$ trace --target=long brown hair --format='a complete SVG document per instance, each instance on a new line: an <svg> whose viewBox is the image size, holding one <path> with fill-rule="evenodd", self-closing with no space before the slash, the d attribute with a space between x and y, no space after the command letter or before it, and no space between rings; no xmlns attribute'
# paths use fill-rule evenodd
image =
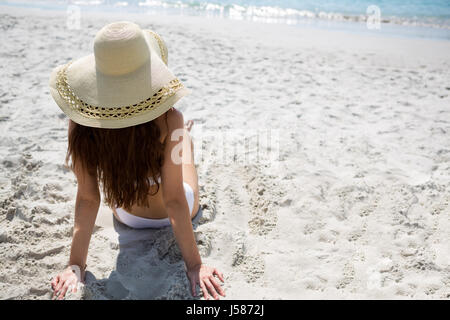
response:
<svg viewBox="0 0 450 320"><path fill-rule="evenodd" d="M154 120L145 123L125 128L113 129L88 127L72 122L74 128L69 132L67 153L64 164L73 171L74 165L80 163L82 168L91 175L96 177L103 187L104 203L111 207L114 206L121 207L128 211L134 203L140 206L148 206L148 193L153 195L157 193L160 187L158 180L160 176L160 170L164 160L163 158L164 146L160 141L160 129ZM149 192L152 184L147 180L150 176L156 184L153 193ZM68 161L72 156L72 162L69 167Z"/></svg>

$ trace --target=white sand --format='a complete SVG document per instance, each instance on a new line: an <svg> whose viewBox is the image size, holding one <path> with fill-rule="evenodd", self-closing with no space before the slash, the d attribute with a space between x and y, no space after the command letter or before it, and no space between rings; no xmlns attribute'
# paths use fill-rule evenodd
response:
<svg viewBox="0 0 450 320"><path fill-rule="evenodd" d="M186 118L195 120L193 133L198 154L202 146L199 139L206 132L229 134L224 145L219 139L205 140L204 149L243 146L241 134L271 128L279 131L280 163L268 168L256 163L222 162L216 152L198 165L203 216L195 228L198 245L205 263L216 267L225 274L226 299L270 299L329 298L446 299L450 298L450 208L450 42L350 34L286 26L192 17L125 16L82 14L81 30L67 30L65 13L17 9L0 6L1 47L0 128L0 299L48 299L51 293L50 279L63 268L69 257L76 191L76 178L63 165L67 144L67 119L52 100L47 85L50 72L54 66L91 53L94 35L104 24L117 20L130 20L162 34L169 48L169 67L194 93L176 104ZM190 299L189 284L184 274L183 263L171 229L137 231L113 224L111 211L102 203L89 251L87 284L81 292L67 298L124 299Z"/></svg>

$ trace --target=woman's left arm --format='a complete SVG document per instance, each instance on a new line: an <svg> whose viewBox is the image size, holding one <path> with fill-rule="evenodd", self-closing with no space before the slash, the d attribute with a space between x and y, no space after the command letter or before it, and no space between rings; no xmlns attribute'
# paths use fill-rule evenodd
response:
<svg viewBox="0 0 450 320"><path fill-rule="evenodd" d="M97 175L92 175L78 162L74 163L73 171L77 179L78 186L75 207L75 213L72 244L69 262L70 265L77 265L83 270L85 269L89 244L100 204L101 198L99 188ZM74 129L75 125L70 119L69 121L68 134L70 137L70 131Z"/></svg>
<svg viewBox="0 0 450 320"><path fill-rule="evenodd" d="M75 286L74 291L76 291L76 286L78 282L84 282L85 270L89 244L100 204L100 194L96 186L97 182L94 177L86 175L76 168L75 171L78 181L78 189L75 207L75 213L72 242L68 266L55 277L52 282L52 286L54 290L54 298L58 293L58 298L62 299L71 286ZM74 274L71 266L77 265L80 269L80 275Z"/></svg>
<svg viewBox="0 0 450 320"><path fill-rule="evenodd" d="M80 198L77 197L75 208L75 213L72 244L69 261L69 265L78 265L83 271L86 265L89 244L100 204L100 201L89 200Z"/></svg>

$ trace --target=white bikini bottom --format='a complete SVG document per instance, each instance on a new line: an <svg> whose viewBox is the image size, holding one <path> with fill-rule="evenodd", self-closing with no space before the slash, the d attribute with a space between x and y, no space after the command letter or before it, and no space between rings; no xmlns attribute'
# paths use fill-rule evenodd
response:
<svg viewBox="0 0 450 320"><path fill-rule="evenodd" d="M139 217L129 213L120 207L116 207L116 211L119 218L121 222L129 226L129 227L138 229L145 228L159 228L171 225L169 218L154 219L148 218ZM188 183L184 182L183 183L186 198L188 203L190 216L192 212L194 204L194 193L191 187Z"/></svg>

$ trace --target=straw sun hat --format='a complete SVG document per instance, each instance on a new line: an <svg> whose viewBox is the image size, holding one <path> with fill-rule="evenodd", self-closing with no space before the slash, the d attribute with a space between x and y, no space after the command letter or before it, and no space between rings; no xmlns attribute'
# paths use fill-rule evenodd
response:
<svg viewBox="0 0 450 320"><path fill-rule="evenodd" d="M192 92L168 69L167 62L168 52L165 43L157 33L148 29L142 29L136 24L126 21L122 21L105 25L96 35L94 41L94 53L58 66L51 73L49 82L51 94L57 104L68 117L75 122L86 126L102 128L122 128L140 124L153 120L167 111L181 98Z"/></svg>

